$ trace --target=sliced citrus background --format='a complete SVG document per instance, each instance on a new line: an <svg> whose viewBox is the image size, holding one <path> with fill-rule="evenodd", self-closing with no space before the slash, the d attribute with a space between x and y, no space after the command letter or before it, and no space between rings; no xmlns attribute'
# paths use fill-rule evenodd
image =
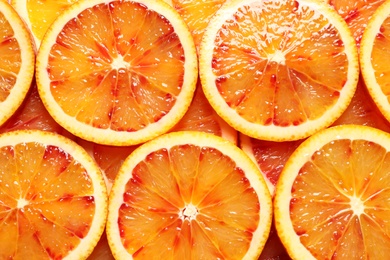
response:
<svg viewBox="0 0 390 260"><path fill-rule="evenodd" d="M250 258L255 259L259 256L269 234L272 218L271 196L263 179L255 164L236 146L230 142L213 134L193 131L168 133L142 145L133 152L122 165L110 193L109 214L106 228L108 241L114 256L119 259L209 259L213 258L234 259Z"/></svg>
<svg viewBox="0 0 390 260"><path fill-rule="evenodd" d="M362 74L366 85L371 96L378 107L387 120L390 120L390 104L389 100L390 92L390 75L387 61L390 59L390 2L386 0L375 12L371 18L364 32L361 43L360 52L360 61Z"/></svg>
<svg viewBox="0 0 390 260"><path fill-rule="evenodd" d="M77 141L90 155L95 161L102 171L105 181L108 192L110 192L111 188L120 168L124 161L134 150L138 146L113 146L97 144L92 142L86 141L82 139L78 139Z"/></svg>
<svg viewBox="0 0 390 260"><path fill-rule="evenodd" d="M199 67L204 93L217 113L227 122L237 130L251 137L272 141L285 141L302 139L333 123L347 107L356 88L359 72L356 44L346 23L329 5L315 1L275 1L233 0L223 5L209 23L201 43Z"/></svg>
<svg viewBox="0 0 390 260"><path fill-rule="evenodd" d="M190 105L198 76L196 50L190 33L184 21L174 9L162 1L143 0L137 1L79 1L61 13L48 30L43 39L37 56L36 71L37 82L40 95L48 111L59 124L75 135L92 142L108 145L124 146L142 143L168 131L180 120Z"/></svg>
<svg viewBox="0 0 390 260"><path fill-rule="evenodd" d="M104 229L107 210L107 193L100 170L87 153L79 146L71 140L57 134L45 131L35 130L19 130L6 133L0 135L0 196L1 200L0 207L1 220L0 225L0 259L32 259L61 259L67 257L71 259L85 259L92 252Z"/></svg>
<svg viewBox="0 0 390 260"><path fill-rule="evenodd" d="M344 113L337 119L333 125L349 124L353 124L364 125L374 127L384 131L390 132L390 124L388 120L384 117L372 99L364 83L364 80L361 78L358 83L356 91L352 99L350 104Z"/></svg>
<svg viewBox="0 0 390 260"><path fill-rule="evenodd" d="M33 82L27 95L24 101L17 111L13 114L11 118L6 121L0 128L0 133L17 130L30 129L34 129L54 132L65 136L69 138L74 139L74 137L57 123L50 115L47 111L42 102L39 96L37 88L35 83Z"/></svg>
<svg viewBox="0 0 390 260"><path fill-rule="evenodd" d="M202 88L199 81L198 82L192 102L187 112L175 127L169 131L198 131L215 134L215 135L220 136L230 141L235 144L237 143L237 131L225 122L213 109L204 95Z"/></svg>
<svg viewBox="0 0 390 260"><path fill-rule="evenodd" d="M78 0L10 0L11 5L16 9L19 14L24 20L29 28L36 45L38 49L42 39L48 28L51 24L59 15L63 11L67 8Z"/></svg>
<svg viewBox="0 0 390 260"><path fill-rule="evenodd" d="M207 27L208 23L213 16L216 12L227 0L214 0L204 1L182 0L164 0L169 4L174 7L184 20L188 26L190 30L194 40L196 47L199 48L204 32L205 28Z"/></svg>
<svg viewBox="0 0 390 260"><path fill-rule="evenodd" d="M275 190L275 186L287 160L303 140L279 142L268 141L252 138L241 133L239 135L239 145L242 150L257 164L260 170L263 175L268 187L271 194L273 195Z"/></svg>
<svg viewBox="0 0 390 260"><path fill-rule="evenodd" d="M342 17L347 23L349 28L350 28L356 43L359 48L360 46L361 38L366 27L368 21L377 8L386 0L357 0L353 1L345 0L323 0L332 6Z"/></svg>
<svg viewBox="0 0 390 260"><path fill-rule="evenodd" d="M33 78L35 57L35 52L29 30L17 13L7 1L1 1L0 4L0 112L0 125L10 118L22 103L28 91Z"/></svg>
<svg viewBox="0 0 390 260"><path fill-rule="evenodd" d="M388 218L390 196L389 192L390 140L390 135L386 132L371 127L355 125L343 125L326 129L310 137L299 146L288 160L277 183L274 204L276 227L282 242L293 259L387 259L390 248L390 228Z"/></svg>

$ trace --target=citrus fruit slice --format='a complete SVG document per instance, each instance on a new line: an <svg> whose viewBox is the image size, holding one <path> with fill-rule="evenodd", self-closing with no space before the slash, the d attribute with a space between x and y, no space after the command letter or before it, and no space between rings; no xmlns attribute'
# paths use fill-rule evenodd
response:
<svg viewBox="0 0 390 260"><path fill-rule="evenodd" d="M263 248L269 234L272 218L271 196L263 179L256 166L237 146L222 138L212 134L194 131L172 132L139 146L123 163L110 193L108 218L106 227L108 241L115 258L120 259L209 259L213 258L232 259L257 258Z"/></svg>
<svg viewBox="0 0 390 260"><path fill-rule="evenodd" d="M36 130L17 130L0 135L0 195L1 199L0 208L1 219L0 226L0 259L21 259L25 258L44 259L62 259L66 257L70 259L85 259L92 252L104 229L107 210L107 195L104 183L99 169L86 152L74 142L60 135L51 132Z"/></svg>
<svg viewBox="0 0 390 260"><path fill-rule="evenodd" d="M35 57L35 52L29 30L16 12L9 3L5 1L1 1L0 4L0 125L10 118L22 103L28 91L33 78Z"/></svg>
<svg viewBox="0 0 390 260"><path fill-rule="evenodd" d="M365 83L370 94L379 109L386 118L388 120L390 120L390 104L389 100L390 90L390 75L387 61L390 57L390 2L386 0L375 12L371 18L364 32L361 43L360 52L360 58L361 70Z"/></svg>
<svg viewBox="0 0 390 260"><path fill-rule="evenodd" d="M356 88L359 72L356 44L345 21L328 5L322 2L301 0L295 1L277 1L233 0L224 4L211 19L207 27L201 44L199 65L202 84L205 95L218 114L235 129L251 137L272 141L288 141L302 139L332 124L347 107Z"/></svg>
<svg viewBox="0 0 390 260"><path fill-rule="evenodd" d="M36 75L39 93L48 111L59 124L75 135L92 142L108 145L124 146L142 143L168 131L182 118L191 103L198 75L196 50L190 33L184 21L174 9L164 2L155 0L125 1L114 0L110 1L96 0L92 1L78 1L67 9L54 21L43 39L37 56Z"/></svg>
<svg viewBox="0 0 390 260"><path fill-rule="evenodd" d="M203 37L204 31L208 24L211 18L216 12L227 0L213 0L205 1L183 0L164 0L169 4L174 7L187 24L193 37L196 47L199 48L202 37Z"/></svg>
<svg viewBox="0 0 390 260"><path fill-rule="evenodd" d="M389 205L390 197L389 191L390 143L390 135L383 131L367 126L353 125L344 125L328 128L310 137L299 146L288 160L278 180L274 202L274 209L276 228L282 242L293 259L387 259L390 247Z"/></svg>
<svg viewBox="0 0 390 260"><path fill-rule="evenodd" d="M44 34L53 21L56 19L61 12L77 1L78 0L10 0L11 5L15 8L21 17L23 18L30 30L34 39L36 46L39 47Z"/></svg>
<svg viewBox="0 0 390 260"><path fill-rule="evenodd" d="M256 163L264 177L270 192L272 196L275 190L275 186L286 162L293 152L303 140L279 142L268 141L252 138L241 133L239 135L239 145L242 150Z"/></svg>
<svg viewBox="0 0 390 260"><path fill-rule="evenodd" d="M187 112L175 127L170 131L198 131L215 134L215 135L220 136L230 141L235 144L237 144L237 131L225 122L213 109L204 95L202 88L199 82L198 83L193 99L189 108Z"/></svg>
<svg viewBox="0 0 390 260"><path fill-rule="evenodd" d="M353 1L343 0L323 0L332 6L342 17L347 23L349 28L350 28L358 48L360 47L361 38L369 20L375 11L385 0L357 0Z"/></svg>

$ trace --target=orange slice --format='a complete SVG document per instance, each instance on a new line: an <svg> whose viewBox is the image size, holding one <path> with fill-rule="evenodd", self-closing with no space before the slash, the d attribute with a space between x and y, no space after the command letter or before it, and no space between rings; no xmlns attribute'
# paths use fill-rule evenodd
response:
<svg viewBox="0 0 390 260"><path fill-rule="evenodd" d="M166 134L142 145L131 154L123 164L116 178L110 194L108 220L106 225L108 241L115 259L209 259L214 258L227 259L257 259L267 239L270 229L272 217L271 197L261 175L253 162L234 144L216 135L193 131L185 131Z"/></svg>
<svg viewBox="0 0 390 260"><path fill-rule="evenodd" d="M366 85L371 96L378 107L387 120L390 120L390 104L389 100L390 92L390 73L387 61L390 59L390 2L386 0L375 12L371 18L364 32L361 43L360 52L360 61L362 74Z"/></svg>
<svg viewBox="0 0 390 260"><path fill-rule="evenodd" d="M288 160L277 183L274 204L276 226L280 239L293 259L387 259L390 252L390 228L389 224L390 198L389 189L390 177L389 173L390 159L390 134L371 127L355 125L343 125L326 129L310 137L299 146Z"/></svg>
<svg viewBox="0 0 390 260"><path fill-rule="evenodd" d="M187 112L175 127L170 131L183 131L187 130L194 131L198 131L215 134L215 135L220 136L232 142L232 143L237 144L237 131L225 122L213 109L204 95L200 82L198 83L193 99L189 108Z"/></svg>
<svg viewBox="0 0 390 260"><path fill-rule="evenodd" d="M203 36L205 28L207 27L208 23L212 17L216 12L227 0L213 0L205 1L183 0L164 0L169 4L174 7L184 20L188 26L194 39L195 44L198 49Z"/></svg>
<svg viewBox="0 0 390 260"><path fill-rule="evenodd" d="M0 1L0 112L0 125L10 118L22 103L28 91L33 78L35 57L35 52L29 30L27 28L22 20L9 3L5 1Z"/></svg>
<svg viewBox="0 0 390 260"><path fill-rule="evenodd" d="M77 1L78 0L10 0L11 5L15 8L21 17L23 18L30 30L34 39L36 46L39 47L42 39L48 28L54 20L58 17L61 12Z"/></svg>
<svg viewBox="0 0 390 260"><path fill-rule="evenodd" d="M260 170L266 182L270 192L273 196L275 190L275 186L286 162L293 152L298 147L302 140L293 141L277 142L268 141L252 138L241 133L240 132L239 137L240 142L239 143L241 149L256 163Z"/></svg>
<svg viewBox="0 0 390 260"><path fill-rule="evenodd" d="M0 230L0 259L21 259L25 258L44 259L62 259L66 257L70 259L86 259L97 243L104 229L107 210L107 195L104 183L99 169L86 152L74 142L62 136L49 132L37 130L17 130L0 135L0 202L0 213L1 217Z"/></svg>
<svg viewBox="0 0 390 260"><path fill-rule="evenodd" d="M377 8L386 0L357 0L353 1L345 0L323 0L332 6L342 17L347 23L349 28L350 28L356 43L359 48L360 44L363 33L368 21Z"/></svg>
<svg viewBox="0 0 390 260"><path fill-rule="evenodd" d="M197 60L195 47L190 33L184 21L174 9L164 2L155 0L125 1L114 0L110 1L79 1L67 9L55 20L42 41L37 57L36 74L39 93L48 111L58 123L75 135L92 142L108 145L124 146L142 143L166 132L182 118L191 103L197 80Z"/></svg>
<svg viewBox="0 0 390 260"><path fill-rule="evenodd" d="M356 44L345 21L328 5L322 2L301 0L297 1L280 1L234 0L228 2L219 9L209 23L201 43L199 69L205 95L218 114L235 129L251 137L271 141L288 141L302 139L332 124L348 106L356 87L359 74Z"/></svg>

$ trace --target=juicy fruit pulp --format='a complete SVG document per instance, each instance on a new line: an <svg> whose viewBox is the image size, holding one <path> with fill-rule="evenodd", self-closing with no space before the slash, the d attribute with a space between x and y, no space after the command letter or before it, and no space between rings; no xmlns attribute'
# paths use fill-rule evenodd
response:
<svg viewBox="0 0 390 260"><path fill-rule="evenodd" d="M238 130L252 137L277 141L287 138L285 129L301 129L300 132L291 132L290 140L304 138L320 128L330 125L342 112L346 107L356 86L358 72L356 47L347 27L334 11L323 6L324 13L317 10L304 1L247 1L239 5L230 17L226 15L222 16L225 10L221 10L210 22L212 29L207 29L201 50L201 71L202 85L207 87L205 93L213 106L225 120L231 123ZM260 129L249 131L250 125L254 127L268 127L270 133L267 137ZM218 108L220 100L212 97L217 93L222 97L224 103L222 108ZM213 41L212 57L209 53L210 37ZM208 73L210 65L213 73ZM219 21L226 17L227 21Z"/></svg>
<svg viewBox="0 0 390 260"><path fill-rule="evenodd" d="M36 142L29 142L13 145L1 146L0 151L0 172L5 173L0 175L0 195L1 199L0 210L1 221L0 226L0 258L7 259L12 256L18 259L32 255L37 259L58 259L66 256L79 245L89 232L96 212L96 203L94 197L94 189L92 181L83 166L69 154L60 148L52 145L46 145Z"/></svg>
<svg viewBox="0 0 390 260"><path fill-rule="evenodd" d="M82 122L101 128L110 128L116 131L136 131L159 120L172 108L180 91L184 73L183 62L184 53L179 40L171 25L156 13L148 10L142 5L129 1L125 3L113 2L108 5L102 4L93 7L94 11L88 9L67 24L51 49L48 70L50 76L52 93L57 102L66 113ZM151 20L158 20L163 27L151 27L148 22L143 26L129 26L125 22L130 16L134 21ZM99 29L90 30L97 25L101 25ZM163 77L165 81L159 82L155 80ZM161 48L152 48L158 44Z"/></svg>
<svg viewBox="0 0 390 260"><path fill-rule="evenodd" d="M134 169L132 179L127 183L124 198L124 202L119 211L119 227L121 231L123 244L134 257L161 256L167 257L167 253L171 250L178 259L187 259L191 256L197 258L207 256L239 258L243 256L248 248L252 237L252 232L256 229L259 219L259 204L257 196L240 170L236 168L233 161L216 150L188 145L184 145L153 152ZM161 169L172 169L173 173L166 170L164 176L154 177L155 173ZM228 245L234 243L234 248ZM193 241L194 248L189 242Z"/></svg>

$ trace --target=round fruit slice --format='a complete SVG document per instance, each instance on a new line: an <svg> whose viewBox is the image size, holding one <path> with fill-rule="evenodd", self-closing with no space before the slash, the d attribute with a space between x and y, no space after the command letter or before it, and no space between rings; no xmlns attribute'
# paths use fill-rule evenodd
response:
<svg viewBox="0 0 390 260"><path fill-rule="evenodd" d="M22 20L9 3L5 1L0 1L0 125L10 118L22 103L28 91L33 78L35 57L35 52L29 30L27 28Z"/></svg>
<svg viewBox="0 0 390 260"><path fill-rule="evenodd" d="M350 28L356 43L359 48L360 46L361 38L369 20L375 11L385 0L357 0L353 1L345 0L323 0L332 6L342 17L347 23L349 28Z"/></svg>
<svg viewBox="0 0 390 260"><path fill-rule="evenodd" d="M358 81L359 71L356 44L345 21L327 4L315 1L286 1L233 0L224 4L213 17L208 25L201 44L199 65L202 84L205 95L218 114L234 128L251 137L272 141L282 141L302 139L332 124L347 107L354 93Z"/></svg>
<svg viewBox="0 0 390 260"><path fill-rule="evenodd" d="M78 0L10 0L10 3L24 20L29 28L35 41L36 46L39 47L42 39L48 28L54 20L58 17L61 12L77 1Z"/></svg>
<svg viewBox="0 0 390 260"><path fill-rule="evenodd" d="M0 214L1 218L0 227L0 259L20 259L33 257L37 259L62 259L66 257L70 259L86 259L94 248L104 230L107 211L107 195L103 179L97 166L83 149L71 140L54 133L37 130L17 130L0 135Z"/></svg>
<svg viewBox="0 0 390 260"><path fill-rule="evenodd" d="M343 125L329 128L310 137L299 146L288 160L277 183L274 204L276 227L280 238L292 258L299 259L387 259L390 252L390 227L389 223L390 199L389 187L390 181L390 134L371 127L355 125Z"/></svg>
<svg viewBox="0 0 390 260"><path fill-rule="evenodd" d="M271 197L264 181L256 166L237 146L222 138L208 133L192 131L185 131L166 134L140 146L124 162L117 176L110 194L108 219L106 228L109 244L116 259L212 259L257 259L269 235L272 217Z"/></svg>
<svg viewBox="0 0 390 260"><path fill-rule="evenodd" d="M390 75L387 61L390 59L390 1L385 1L375 12L371 18L364 32L361 43L360 52L360 59L361 69L364 80L369 92L379 109L386 118L386 119L390 121L390 104L389 100L390 92Z"/></svg>
<svg viewBox="0 0 390 260"><path fill-rule="evenodd" d="M96 143L119 146L132 145L144 142L168 131L182 118L191 102L195 88L198 74L196 50L190 33L185 23L176 11L166 3L154 0L126 1L113 0L111 1L96 0L92 1L79 1L67 9L55 20L42 41L37 57L36 70L37 82L40 95L48 111L59 124L77 136Z"/></svg>

